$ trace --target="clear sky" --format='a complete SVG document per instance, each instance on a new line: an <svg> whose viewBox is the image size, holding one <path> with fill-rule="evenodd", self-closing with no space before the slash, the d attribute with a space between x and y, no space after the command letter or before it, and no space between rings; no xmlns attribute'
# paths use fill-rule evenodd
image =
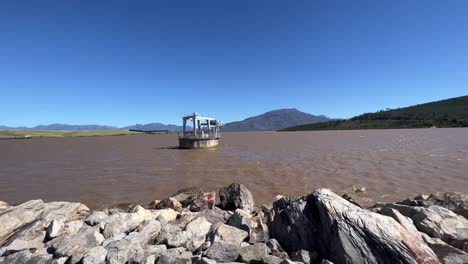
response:
<svg viewBox="0 0 468 264"><path fill-rule="evenodd" d="M218 118L225 122L238 120L278 108L295 108L310 113L345 118L366 112L409 105L468 94L468 1L394 0L368 1L332 0L243 1L169 0L87 1L7 0L0 3L0 125L25 126L54 123L124 125L153 122L180 123L182 114L195 111Z"/></svg>

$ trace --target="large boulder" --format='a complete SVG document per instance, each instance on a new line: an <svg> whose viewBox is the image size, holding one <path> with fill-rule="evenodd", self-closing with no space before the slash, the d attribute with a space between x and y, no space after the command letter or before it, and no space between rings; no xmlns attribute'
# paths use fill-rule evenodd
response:
<svg viewBox="0 0 468 264"><path fill-rule="evenodd" d="M221 188L219 192L220 202L220 206L222 209L229 210L242 209L250 213L254 208L254 202L253 197L250 191L243 185L239 183L233 183L226 187Z"/></svg>
<svg viewBox="0 0 468 264"><path fill-rule="evenodd" d="M93 213L86 218L85 222L90 225L93 226L100 224L102 222L103 222L109 217L107 213L100 211L94 211Z"/></svg>
<svg viewBox="0 0 468 264"><path fill-rule="evenodd" d="M107 238L117 235L121 233L125 233L129 232L133 230L141 224L145 219L144 215L137 213L116 213L106 218L103 233L104 237Z"/></svg>
<svg viewBox="0 0 468 264"><path fill-rule="evenodd" d="M130 237L126 237L125 239L114 241L105 246L107 253L106 259L106 263L112 264L125 263L129 262L130 263L138 263L144 259L144 252L138 240Z"/></svg>
<svg viewBox="0 0 468 264"><path fill-rule="evenodd" d="M183 207L187 207L195 200L199 193L200 193L203 191L199 188L195 187L192 187L188 188L182 189L178 191L173 195L170 197L173 198L182 204Z"/></svg>
<svg viewBox="0 0 468 264"><path fill-rule="evenodd" d="M0 256L4 256L8 255L25 250L28 250L32 252L44 252L45 250L44 239L45 241L45 234L43 222L39 220L37 220L32 223L26 225L22 227L13 235L9 239L4 242L3 247L0 248Z"/></svg>
<svg viewBox="0 0 468 264"><path fill-rule="evenodd" d="M263 243L257 243L255 244L246 246L239 249L239 257L240 261L247 263L262 263L264 258L268 255L268 250L269 248Z"/></svg>
<svg viewBox="0 0 468 264"><path fill-rule="evenodd" d="M305 209L307 204L306 199L289 197L282 197L273 203L273 208L270 212L268 226L270 234L270 237L277 239L287 252L293 252L302 249L311 249L315 248L314 231L316 227L312 223L309 214L306 214Z"/></svg>
<svg viewBox="0 0 468 264"><path fill-rule="evenodd" d="M217 242L231 242L239 245L248 237L248 233L245 231L228 225L222 224L218 224L218 226L214 229L212 234L210 234L210 241L214 243Z"/></svg>
<svg viewBox="0 0 468 264"><path fill-rule="evenodd" d="M84 255L82 262L82 264L98 264L105 263L107 252L107 251L104 247L100 246L92 248Z"/></svg>
<svg viewBox="0 0 468 264"><path fill-rule="evenodd" d="M31 200L20 205L13 207L9 207L4 210L0 213L0 245L1 245L21 227L33 222L35 220L43 213L44 209L44 204L42 200Z"/></svg>
<svg viewBox="0 0 468 264"><path fill-rule="evenodd" d="M317 240L316 247L322 256L336 263L440 263L437 257L434 253L414 230L407 229L392 218L366 210L354 205L327 189L320 189L307 197L307 205L304 211L309 214L314 226L318 227L315 232Z"/></svg>
<svg viewBox="0 0 468 264"><path fill-rule="evenodd" d="M45 203L43 213L40 218L46 222L49 222L55 219L57 220L68 221L77 219L79 217L78 213L83 210L90 210L86 205L80 203L72 202L60 201L56 202Z"/></svg>

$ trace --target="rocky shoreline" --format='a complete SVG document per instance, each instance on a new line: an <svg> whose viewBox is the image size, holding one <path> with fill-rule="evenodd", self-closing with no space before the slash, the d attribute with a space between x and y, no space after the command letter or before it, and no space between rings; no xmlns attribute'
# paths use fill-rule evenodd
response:
<svg viewBox="0 0 468 264"><path fill-rule="evenodd" d="M287 263L468 263L468 195L457 193L437 193L429 195L422 195L396 203L376 204L369 208L363 208L348 195L340 196L327 189L320 189L302 197L277 197L271 206L256 206L250 191L242 184L234 183L215 192L202 192L195 188L182 190L167 199L151 202L148 206L135 205L124 208L111 208L94 212L81 203L61 202L45 203L41 200L32 200L14 207L0 201L0 263L142 263L147 264L184 263L264 263L268 264Z"/></svg>

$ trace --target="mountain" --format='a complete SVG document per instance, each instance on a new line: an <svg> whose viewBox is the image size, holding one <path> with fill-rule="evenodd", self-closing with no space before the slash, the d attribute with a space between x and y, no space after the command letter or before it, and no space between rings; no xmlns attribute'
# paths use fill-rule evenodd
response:
<svg viewBox="0 0 468 264"><path fill-rule="evenodd" d="M278 110L271 111L260 115L248 118L242 121L233 122L225 124L222 128L222 131L267 131L276 130L288 127L293 126L310 123L322 122L327 121L332 119L322 115L318 116L313 115L302 112L296 109L280 109Z"/></svg>
<svg viewBox="0 0 468 264"><path fill-rule="evenodd" d="M407 128L449 127L468 127L468 96L463 96L454 98L438 101L407 107L371 113L365 113L347 120L340 120L289 127L282 131L326 130L365 129Z"/></svg>
<svg viewBox="0 0 468 264"><path fill-rule="evenodd" d="M52 124L48 125L40 125L33 127L14 127L0 126L0 130L60 130L69 131L90 130L114 130L119 129L119 128L111 126L93 125L78 125L58 124Z"/></svg>
<svg viewBox="0 0 468 264"><path fill-rule="evenodd" d="M182 131L184 127L171 124L165 125L167 124L157 123L150 123L148 124L138 124L131 126L124 127L121 129L133 129L146 131L157 130L161 130L178 131Z"/></svg>

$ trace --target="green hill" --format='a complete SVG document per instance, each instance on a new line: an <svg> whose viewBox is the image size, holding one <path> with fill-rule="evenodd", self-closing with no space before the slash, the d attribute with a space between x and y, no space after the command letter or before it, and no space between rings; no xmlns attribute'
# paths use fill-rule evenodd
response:
<svg viewBox="0 0 468 264"><path fill-rule="evenodd" d="M289 127L279 131L296 131L319 130L335 130L358 129L383 129L406 128L450 127L468 127L468 96L459 97L433 102L408 107L382 111L384 110L373 113L367 113L345 120L332 121Z"/></svg>

